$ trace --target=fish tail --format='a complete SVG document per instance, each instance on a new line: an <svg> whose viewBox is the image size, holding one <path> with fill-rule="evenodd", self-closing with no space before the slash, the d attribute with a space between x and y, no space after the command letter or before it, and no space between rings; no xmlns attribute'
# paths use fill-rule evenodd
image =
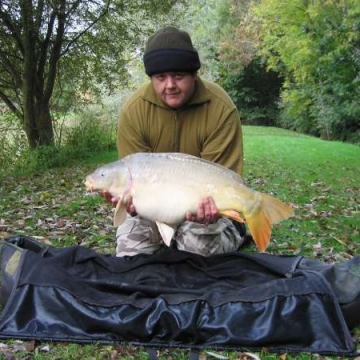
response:
<svg viewBox="0 0 360 360"><path fill-rule="evenodd" d="M294 215L294 211L290 206L275 198L267 194L259 193L260 197L259 206L250 214L245 217L249 230L259 251L264 251L270 243L271 229L271 225Z"/></svg>
<svg viewBox="0 0 360 360"><path fill-rule="evenodd" d="M260 210L255 216L250 216L246 218L248 228L255 243L259 251L262 252L267 248L270 242L271 230L271 225L269 221L264 212Z"/></svg>

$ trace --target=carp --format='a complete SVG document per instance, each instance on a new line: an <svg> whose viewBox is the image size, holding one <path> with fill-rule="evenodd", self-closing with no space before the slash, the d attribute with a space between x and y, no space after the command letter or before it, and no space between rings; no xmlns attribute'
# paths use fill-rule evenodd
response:
<svg viewBox="0 0 360 360"><path fill-rule="evenodd" d="M118 226L125 221L127 200L131 197L138 215L149 220L156 222L164 242L169 245L177 226L185 221L186 212L196 213L198 204L204 197L212 197L218 209L220 216L229 218L239 222L245 222L259 251L264 251L269 244L271 235L271 225L294 215L293 209L288 205L270 195L253 190L244 185L242 178L236 173L221 165L190 155L179 153L134 153L119 160L100 167L86 177L85 184L87 191L107 191L113 196L119 198L114 215L114 226Z"/></svg>

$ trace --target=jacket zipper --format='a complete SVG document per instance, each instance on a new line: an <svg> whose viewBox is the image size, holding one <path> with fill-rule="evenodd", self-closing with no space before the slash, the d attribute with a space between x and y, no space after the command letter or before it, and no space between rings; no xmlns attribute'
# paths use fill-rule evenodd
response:
<svg viewBox="0 0 360 360"><path fill-rule="evenodd" d="M174 152L179 152L179 129L178 114L176 110L174 113L174 116L175 128L173 142L173 146Z"/></svg>

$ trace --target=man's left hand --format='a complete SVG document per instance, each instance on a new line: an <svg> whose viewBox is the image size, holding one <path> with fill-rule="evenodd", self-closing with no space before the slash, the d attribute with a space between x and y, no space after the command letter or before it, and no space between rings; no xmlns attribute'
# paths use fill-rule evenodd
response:
<svg viewBox="0 0 360 360"><path fill-rule="evenodd" d="M186 215L186 220L191 221L197 222L206 225L210 225L208 224L215 223L219 218L219 213L214 201L211 197L208 197L201 200L198 206L197 213L198 214L193 214L189 212Z"/></svg>

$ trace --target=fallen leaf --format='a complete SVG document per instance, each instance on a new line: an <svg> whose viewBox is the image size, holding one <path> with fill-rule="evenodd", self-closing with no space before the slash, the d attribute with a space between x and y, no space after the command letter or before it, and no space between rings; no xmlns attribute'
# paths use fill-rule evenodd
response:
<svg viewBox="0 0 360 360"><path fill-rule="evenodd" d="M205 351L206 354L212 357L223 360L227 360L230 358L228 357L215 352L209 351Z"/></svg>
<svg viewBox="0 0 360 360"><path fill-rule="evenodd" d="M261 360L259 356L253 353L248 352L244 352L244 356L245 355L251 359L256 360Z"/></svg>

